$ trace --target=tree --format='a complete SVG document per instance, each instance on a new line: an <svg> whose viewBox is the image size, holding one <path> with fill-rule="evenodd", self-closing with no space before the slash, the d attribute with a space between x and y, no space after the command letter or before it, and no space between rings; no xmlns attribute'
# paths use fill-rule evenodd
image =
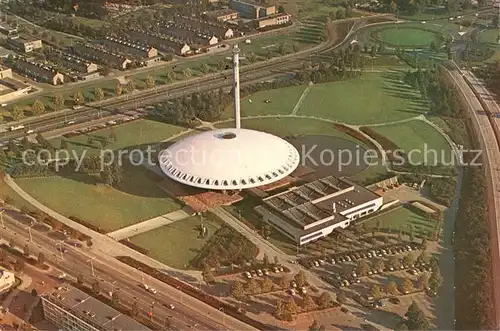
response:
<svg viewBox="0 0 500 331"><path fill-rule="evenodd" d="M123 92L123 88L121 82L119 81L117 81L115 87L115 94L116 96L120 96Z"/></svg>
<svg viewBox="0 0 500 331"><path fill-rule="evenodd" d="M111 292L111 297L113 306L115 306L119 305L120 301L120 296L118 291L113 291L115 292Z"/></svg>
<svg viewBox="0 0 500 331"><path fill-rule="evenodd" d="M385 263L383 259L377 259L374 264L374 269L380 271L378 272L382 272L385 268Z"/></svg>
<svg viewBox="0 0 500 331"><path fill-rule="evenodd" d="M409 330L429 330L430 324L426 317L424 313L417 304L413 301L407 311L405 315L407 317L406 324Z"/></svg>
<svg viewBox="0 0 500 331"><path fill-rule="evenodd" d="M28 244L26 244L23 249L24 254L25 256L29 256L30 254L30 249Z"/></svg>
<svg viewBox="0 0 500 331"><path fill-rule="evenodd" d="M381 290L379 285L375 284L376 285L373 285L370 292L372 297L376 299L379 299L382 295Z"/></svg>
<svg viewBox="0 0 500 331"><path fill-rule="evenodd" d="M8 158L6 154L4 149L2 148L0 148L0 162L2 163L6 163L8 160Z"/></svg>
<svg viewBox="0 0 500 331"><path fill-rule="evenodd" d="M298 312L298 307L293 297L290 297L288 301L285 304L285 314L288 315L288 314L292 316L297 314Z"/></svg>
<svg viewBox="0 0 500 331"><path fill-rule="evenodd" d="M332 301L331 295L327 292L323 292L318 299L318 305L321 309L325 309L331 307Z"/></svg>
<svg viewBox="0 0 500 331"><path fill-rule="evenodd" d="M356 274L360 276L365 276L367 275L370 268L369 264L365 261L364 260L360 260L357 265L356 268Z"/></svg>
<svg viewBox="0 0 500 331"><path fill-rule="evenodd" d="M288 287L289 286L289 282L286 276L282 276L279 281L279 287L283 289Z"/></svg>
<svg viewBox="0 0 500 331"><path fill-rule="evenodd" d="M307 279L304 271L302 270L300 270L294 277L295 282L296 282L299 287L305 286L307 283Z"/></svg>
<svg viewBox="0 0 500 331"><path fill-rule="evenodd" d="M98 280L97 279L93 282L92 286L92 290L94 293L94 294L98 295L100 292L100 284Z"/></svg>
<svg viewBox="0 0 500 331"><path fill-rule="evenodd" d="M260 284L258 283L256 279L252 278L246 283L245 288L246 292L250 294L258 294L261 290Z"/></svg>
<svg viewBox="0 0 500 331"><path fill-rule="evenodd" d="M209 66L205 63L202 63L200 66L200 72L204 74L208 73L210 70Z"/></svg>
<svg viewBox="0 0 500 331"><path fill-rule="evenodd" d="M126 89L127 93L130 93L134 91L135 89L135 84L132 78L129 78L126 85Z"/></svg>
<svg viewBox="0 0 500 331"><path fill-rule="evenodd" d="M79 285L83 285L84 283L84 277L82 273L79 273L77 276L77 282Z"/></svg>
<svg viewBox="0 0 500 331"><path fill-rule="evenodd" d="M38 266L39 265L44 265L46 260L45 257L44 253L43 252L39 252L37 259Z"/></svg>
<svg viewBox="0 0 500 331"><path fill-rule="evenodd" d="M66 150L68 149L68 145L67 140L63 139L60 142L60 150Z"/></svg>
<svg viewBox="0 0 500 331"><path fill-rule="evenodd" d="M408 278L405 278L401 286L401 292L405 294L410 293L412 290L413 292L414 286L412 280Z"/></svg>
<svg viewBox="0 0 500 331"><path fill-rule="evenodd" d="M84 102L84 97L81 91L76 91L73 96L73 103L78 106L78 105L82 105Z"/></svg>
<svg viewBox="0 0 500 331"><path fill-rule="evenodd" d="M204 269L202 273L203 279L206 284L212 284L215 280L215 278L210 266L207 264L206 263Z"/></svg>
<svg viewBox="0 0 500 331"><path fill-rule="evenodd" d="M148 75L145 80L146 87L149 88L154 88L156 84L156 82L153 76L152 75Z"/></svg>
<svg viewBox="0 0 500 331"><path fill-rule="evenodd" d="M137 302L138 301L134 301L131 308L131 316L133 317L137 316L139 312L139 308Z"/></svg>
<svg viewBox="0 0 500 331"><path fill-rule="evenodd" d="M310 295L306 294L303 297L302 305L302 309L305 311L310 311L315 309L316 305L314 301Z"/></svg>
<svg viewBox="0 0 500 331"><path fill-rule="evenodd" d="M428 263L429 261L429 257L427 252L426 251L422 251L417 258L416 261L420 263Z"/></svg>
<svg viewBox="0 0 500 331"><path fill-rule="evenodd" d="M436 292L437 292L440 287L441 287L443 280L442 276L440 272L439 267L432 272L430 279L429 277L428 285L431 291Z"/></svg>
<svg viewBox="0 0 500 331"><path fill-rule="evenodd" d="M16 263L14 267L15 271L22 273L22 270L23 272L25 266L25 262L24 259L20 259L20 258L16 260Z"/></svg>
<svg viewBox="0 0 500 331"><path fill-rule="evenodd" d="M104 92L102 88L97 87L97 88L94 89L94 97L96 101L100 101L104 99Z"/></svg>
<svg viewBox="0 0 500 331"><path fill-rule="evenodd" d="M109 134L109 138L115 142L117 141L117 136L115 131L111 129Z"/></svg>
<svg viewBox="0 0 500 331"><path fill-rule="evenodd" d="M411 253L407 253L403 258L403 264L406 266L410 266L415 262L415 258L413 254Z"/></svg>
<svg viewBox="0 0 500 331"><path fill-rule="evenodd" d="M191 77L192 76L192 72L190 68L185 68L187 69L184 69L182 73L184 77L186 80L186 85L187 83L187 79Z"/></svg>
<svg viewBox="0 0 500 331"><path fill-rule="evenodd" d="M337 296L336 298L338 303L341 305L345 304L347 300L347 297L344 291L340 291Z"/></svg>
<svg viewBox="0 0 500 331"><path fill-rule="evenodd" d="M430 277L428 273L427 272L423 272L419 277L417 281L417 288L421 290L423 290L427 288L429 281Z"/></svg>
<svg viewBox="0 0 500 331"><path fill-rule="evenodd" d="M388 283L386 287L386 293L390 294L391 295L398 295L400 293L398 289L397 284L393 281L392 281Z"/></svg>
<svg viewBox="0 0 500 331"><path fill-rule="evenodd" d="M65 101L65 100L63 96L58 94L54 98L53 107L54 111L58 111L62 109L64 107Z"/></svg>
<svg viewBox="0 0 500 331"><path fill-rule="evenodd" d="M280 299L278 299L276 303L274 314L275 317L279 319L283 319L285 312L284 302Z"/></svg>
<svg viewBox="0 0 500 331"><path fill-rule="evenodd" d="M274 263L275 265L279 265L279 260L278 256L274 256Z"/></svg>
<svg viewBox="0 0 500 331"><path fill-rule="evenodd" d="M390 256L388 260L388 265L389 267L398 268L401 264L399 258L395 256Z"/></svg>
<svg viewBox="0 0 500 331"><path fill-rule="evenodd" d="M24 117L24 112L17 106L13 106L11 110L10 109L10 114L14 121L16 121Z"/></svg>
<svg viewBox="0 0 500 331"><path fill-rule="evenodd" d="M269 257L267 254L264 254L263 259L263 266L266 268L268 268L270 264Z"/></svg>
<svg viewBox="0 0 500 331"><path fill-rule="evenodd" d="M267 277L266 276L262 282L262 291L265 292L269 292L273 290L275 285L271 278Z"/></svg>
<svg viewBox="0 0 500 331"><path fill-rule="evenodd" d="M36 116L43 114L45 111L45 104L39 100L36 100L31 107L33 114Z"/></svg>
<svg viewBox="0 0 500 331"><path fill-rule="evenodd" d="M169 317L165 317L164 322L164 330L170 330L172 326L171 318Z"/></svg>

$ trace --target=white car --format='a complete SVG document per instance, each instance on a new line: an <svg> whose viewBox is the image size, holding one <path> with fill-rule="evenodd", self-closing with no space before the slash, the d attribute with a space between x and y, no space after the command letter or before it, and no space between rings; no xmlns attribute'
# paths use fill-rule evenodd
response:
<svg viewBox="0 0 500 331"><path fill-rule="evenodd" d="M155 294L157 293L157 290L153 288L150 287L149 290L150 293Z"/></svg>
<svg viewBox="0 0 500 331"><path fill-rule="evenodd" d="M67 275L64 273L61 274L57 277L60 279L64 279Z"/></svg>
<svg viewBox="0 0 500 331"><path fill-rule="evenodd" d="M257 272L258 277L259 276L263 276L263 273L261 269L258 269Z"/></svg>
<svg viewBox="0 0 500 331"><path fill-rule="evenodd" d="M169 304L169 308L173 310L175 309L175 306L173 304Z"/></svg>
<svg viewBox="0 0 500 331"><path fill-rule="evenodd" d="M420 23L425 24L426 24L426 21L423 21Z"/></svg>
<svg viewBox="0 0 500 331"><path fill-rule="evenodd" d="M76 122L72 121L67 122L68 125L74 124Z"/></svg>
<svg viewBox="0 0 500 331"><path fill-rule="evenodd" d="M34 133L34 130L31 129L26 131L27 134L31 134Z"/></svg>
<svg viewBox="0 0 500 331"><path fill-rule="evenodd" d="M246 271L248 272L245 272L245 276L247 279L251 279L252 278L252 274L251 276L250 272Z"/></svg>

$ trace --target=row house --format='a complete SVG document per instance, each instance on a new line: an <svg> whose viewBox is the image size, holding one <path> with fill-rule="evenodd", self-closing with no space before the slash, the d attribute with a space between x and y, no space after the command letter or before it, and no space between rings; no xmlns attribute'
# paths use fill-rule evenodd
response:
<svg viewBox="0 0 500 331"><path fill-rule="evenodd" d="M117 54L102 48L96 45L86 44L78 44L71 47L73 53L81 57L85 58L89 60L97 62L110 67L122 70L126 70L132 62L132 61L123 55Z"/></svg>
<svg viewBox="0 0 500 331"><path fill-rule="evenodd" d="M35 62L29 61L25 59L21 58L17 58L13 65L15 71L17 71L33 79L34 81L48 83L54 85L64 84L64 76L56 70L47 65Z"/></svg>
<svg viewBox="0 0 500 331"><path fill-rule="evenodd" d="M139 63L143 66L147 66L154 63L159 62L161 58L158 53L158 51L155 47L131 40L109 36L108 36L99 42L106 47L106 48L118 53L128 54L136 58Z"/></svg>
<svg viewBox="0 0 500 331"><path fill-rule="evenodd" d="M165 34L173 37L179 40L182 40L192 48L201 48L213 46L219 43L219 41L217 37L213 35L198 31L191 30L183 28L176 26L174 22L169 22L167 23L160 23L160 31Z"/></svg>
<svg viewBox="0 0 500 331"><path fill-rule="evenodd" d="M147 33L142 31L134 30L127 31L128 39L139 41L145 41L149 44L154 46L162 52L174 54L182 56L189 54L191 51L191 47L184 42L178 40L172 37L159 34L151 33Z"/></svg>
<svg viewBox="0 0 500 331"><path fill-rule="evenodd" d="M88 80L100 77L97 64L96 64L76 55L67 53L57 49L50 49L50 60L59 64L63 67L70 70L69 76L72 76L73 79L82 80Z"/></svg>
<svg viewBox="0 0 500 331"><path fill-rule="evenodd" d="M204 32L216 36L220 40L233 38L235 34L233 29L226 27L223 25L212 22L205 21L201 21L197 19L189 17L181 16L177 16L174 20L176 25L182 28L194 31Z"/></svg>

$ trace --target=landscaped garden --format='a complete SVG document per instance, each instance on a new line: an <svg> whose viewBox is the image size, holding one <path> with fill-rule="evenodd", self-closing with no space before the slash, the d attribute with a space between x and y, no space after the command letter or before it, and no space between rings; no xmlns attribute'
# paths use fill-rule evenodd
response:
<svg viewBox="0 0 500 331"><path fill-rule="evenodd" d="M19 186L41 203L67 217L76 217L107 231L113 231L126 226L177 210L181 207L156 185L162 179L143 167L127 165L123 167L123 180L114 187L104 185L99 177L82 174L72 174L65 177L56 177L19 179L15 181Z"/></svg>
<svg viewBox="0 0 500 331"><path fill-rule="evenodd" d="M199 215L180 220L168 225L130 238L132 243L148 250L150 256L167 265L179 269L186 269L190 267L190 262L198 255L201 250L221 225L221 220L208 213L201 222ZM200 226L202 222L207 229L207 236L201 236Z"/></svg>

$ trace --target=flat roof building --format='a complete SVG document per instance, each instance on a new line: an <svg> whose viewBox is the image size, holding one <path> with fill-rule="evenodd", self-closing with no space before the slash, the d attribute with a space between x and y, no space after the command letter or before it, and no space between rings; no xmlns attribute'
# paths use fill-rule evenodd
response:
<svg viewBox="0 0 500 331"><path fill-rule="evenodd" d="M328 235L336 228L347 228L354 220L379 210L383 203L383 198L375 193L346 179L329 176L288 190L264 199L262 205L255 207L255 211L268 223L299 245L305 244Z"/></svg>
<svg viewBox="0 0 500 331"><path fill-rule="evenodd" d="M280 13L278 14L272 15L256 20L255 23L257 29L262 29L269 26L274 26L281 25L289 23L291 19L291 15L284 13Z"/></svg>
<svg viewBox="0 0 500 331"><path fill-rule="evenodd" d="M263 6L254 2L250 0L229 0L229 7L234 10L238 11L239 15L244 18L253 19L257 19L271 15L275 14L276 10L275 6Z"/></svg>
<svg viewBox="0 0 500 331"><path fill-rule="evenodd" d="M89 331L111 331L124 330L145 331L150 329L102 302L90 296L84 292L74 287L68 285L60 288L52 293L41 295L44 314L46 319L62 330Z"/></svg>
<svg viewBox="0 0 500 331"><path fill-rule="evenodd" d="M34 38L30 36L24 35L17 35L8 38L8 44L10 45L17 50L21 52L28 53L33 51L37 49L41 49L42 47L42 42L40 39Z"/></svg>
<svg viewBox="0 0 500 331"><path fill-rule="evenodd" d="M239 16L238 12L236 10L230 9L220 9L222 10L218 10L210 11L205 13L205 17L212 20L220 22L224 22L232 20L237 20Z"/></svg>

